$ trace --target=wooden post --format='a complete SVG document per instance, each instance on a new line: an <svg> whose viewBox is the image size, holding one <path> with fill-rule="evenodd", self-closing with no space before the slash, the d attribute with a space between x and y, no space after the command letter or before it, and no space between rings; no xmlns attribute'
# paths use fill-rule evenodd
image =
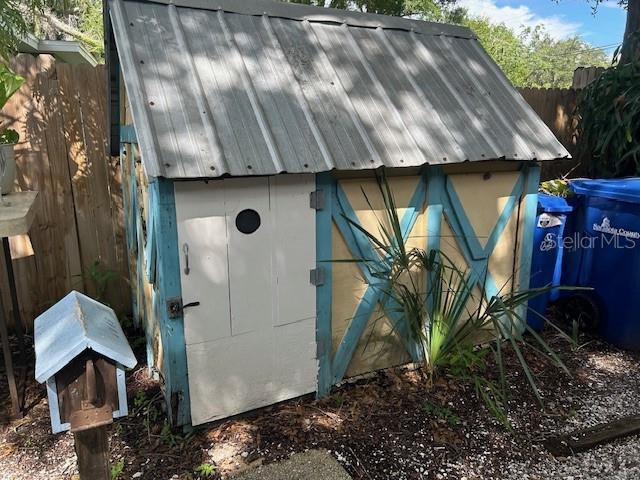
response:
<svg viewBox="0 0 640 480"><path fill-rule="evenodd" d="M0 296L0 347L3 352L5 368L11 401L12 407L12 418L21 418L21 404L16 383L13 365L12 356L8 339L8 333L3 311L3 305L1 295Z"/></svg>
<svg viewBox="0 0 640 480"><path fill-rule="evenodd" d="M78 468L81 480L111 480L111 474L109 460L109 454L107 430L107 426L100 427L74 432L74 437Z"/></svg>

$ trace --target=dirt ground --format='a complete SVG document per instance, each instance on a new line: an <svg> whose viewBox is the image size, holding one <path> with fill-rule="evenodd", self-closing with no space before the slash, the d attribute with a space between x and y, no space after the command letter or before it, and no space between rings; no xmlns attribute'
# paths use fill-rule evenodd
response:
<svg viewBox="0 0 640 480"><path fill-rule="evenodd" d="M620 351L594 340L579 347L549 333L546 337L573 373L570 377L531 353L530 357L545 401L545 410L538 406L513 356L507 358L511 398L508 407L512 432L495 420L476 396L473 387L446 375L428 390L420 372L403 368L386 371L335 389L331 397L318 401L310 397L293 400L236 418L199 428L185 435L166 427L158 385L150 379L144 366L128 373L129 417L116 421L110 429L111 457L114 478L167 479L218 478L311 449L327 449L354 479L541 479L554 478L579 479L640 478L640 446L637 438L622 439L587 453L566 458L553 458L540 443L546 436L640 412L640 366L637 355ZM45 388L30 380L27 387L27 414L22 420L8 421L8 399L2 398L0 425L0 479L70 479L77 473L71 434L51 435ZM3 395L7 395L5 379L0 378Z"/></svg>

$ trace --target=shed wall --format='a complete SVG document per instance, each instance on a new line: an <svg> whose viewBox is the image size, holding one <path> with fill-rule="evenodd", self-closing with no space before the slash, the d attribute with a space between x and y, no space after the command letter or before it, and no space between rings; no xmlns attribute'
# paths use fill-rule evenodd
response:
<svg viewBox="0 0 640 480"><path fill-rule="evenodd" d="M428 232L433 226L428 217L429 199L420 207L406 245L423 249L440 248L462 269L474 268L465 247L468 237L475 236L480 247L492 249L484 261L498 291L503 294L520 287L520 273L522 260L526 265L528 258L520 258L524 217L523 204L526 192L522 189L524 172L518 169L503 170L503 164L488 164L444 170L445 190L443 194L448 197L447 189L452 187L459 201L458 207L468 219L468 227L473 231L455 232L445 205L438 232ZM411 358L401 339L392 329L392 321L382 313L378 304L371 314L346 369L345 378L384 368L409 362ZM355 317L367 289L362 273L356 263L332 263L332 299L331 316L332 362L337 362L336 356ZM339 178L337 185L344 193L362 226L369 232L378 231L378 220L384 217L384 205L375 178ZM420 182L429 182L427 175L394 176L388 179L398 207L398 217L402 219ZM355 259L346 239L334 220L331 230L333 259ZM499 222L505 222L496 239L490 237ZM476 286L475 299L481 298L481 288ZM340 379L333 364L334 383ZM426 198L430 199L433 193L427 187ZM487 242L495 242L494 246L487 246ZM477 304L468 307L476 308Z"/></svg>

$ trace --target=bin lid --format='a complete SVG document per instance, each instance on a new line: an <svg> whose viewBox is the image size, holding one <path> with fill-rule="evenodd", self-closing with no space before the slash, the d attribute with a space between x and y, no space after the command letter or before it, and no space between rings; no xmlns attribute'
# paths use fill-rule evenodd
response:
<svg viewBox="0 0 640 480"><path fill-rule="evenodd" d="M621 179L580 179L570 181L570 187L575 193L587 196L593 196L634 203L640 203L640 178L636 177L630 177Z"/></svg>
<svg viewBox="0 0 640 480"><path fill-rule="evenodd" d="M549 213L566 213L571 212L573 208L569 206L565 198L560 197L543 193L538 193L538 206L539 210Z"/></svg>

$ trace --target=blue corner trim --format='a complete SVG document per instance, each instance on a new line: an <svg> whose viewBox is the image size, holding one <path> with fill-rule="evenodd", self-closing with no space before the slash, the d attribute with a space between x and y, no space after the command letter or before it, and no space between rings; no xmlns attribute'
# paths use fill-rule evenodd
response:
<svg viewBox="0 0 640 480"><path fill-rule="evenodd" d="M526 178L524 189L523 231L521 233L522 241L520 250L519 287L520 290L525 290L529 288L530 275L531 269L531 261L533 250L533 241L537 212L537 199L540 177L540 169L539 165L529 165L524 167L522 173ZM526 318L526 312L527 306L523 305L520 314L523 319Z"/></svg>
<svg viewBox="0 0 640 480"><path fill-rule="evenodd" d="M329 172L316 174L316 189L323 192L324 200L324 207L316 212L316 268L324 270L324 283L316 287L316 335L318 366L317 396L321 397L329 394L332 384L331 358L332 354L332 262L333 257L332 246L332 220L333 200L335 196L336 183Z"/></svg>
<svg viewBox="0 0 640 480"><path fill-rule="evenodd" d="M134 125L120 125L120 143L123 144L128 143L133 144L137 144L137 138Z"/></svg>
<svg viewBox="0 0 640 480"><path fill-rule="evenodd" d="M153 211L155 230L157 259L156 263L157 315L160 323L163 346L163 369L165 396L168 401L177 426L187 425L191 424L186 347L184 332L184 320L181 314L174 318L170 318L166 307L168 300L182 297L180 275L177 226L173 181L162 178L157 178L149 184L150 206Z"/></svg>

